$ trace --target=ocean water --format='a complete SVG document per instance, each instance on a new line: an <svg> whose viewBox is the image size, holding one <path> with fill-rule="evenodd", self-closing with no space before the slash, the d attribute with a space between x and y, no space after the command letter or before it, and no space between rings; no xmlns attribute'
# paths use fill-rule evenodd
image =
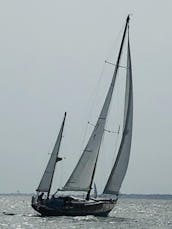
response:
<svg viewBox="0 0 172 229"><path fill-rule="evenodd" d="M142 199L128 198L120 199L115 207L108 217L96 217L92 216L80 217L39 217L37 213L31 208L30 204L31 196L15 195L8 196L4 195L0 195L0 229L66 229L73 229L77 228L82 229L92 229L97 228L112 229L110 228L122 229L133 228L131 229L140 228L144 229L149 228L161 228L159 229L172 228L172 200L156 199Z"/></svg>

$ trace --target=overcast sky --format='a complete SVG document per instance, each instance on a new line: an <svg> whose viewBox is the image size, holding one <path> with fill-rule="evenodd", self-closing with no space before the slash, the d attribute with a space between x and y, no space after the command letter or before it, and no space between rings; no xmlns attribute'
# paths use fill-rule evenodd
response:
<svg viewBox="0 0 172 229"><path fill-rule="evenodd" d="M120 36L120 32L124 25L127 14L132 13L130 28L131 49L133 68L134 100L134 115L133 138L129 167L121 191L127 193L172 193L172 151L172 68L171 64L172 46L172 4L170 0L161 1L149 0L140 1L136 0L127 1L107 0L62 0L52 0L48 1L42 0L8 0L0 2L0 102L1 106L0 113L0 182L0 193L21 191L29 193L34 192L39 182L49 156L51 152L65 111L68 111L61 154L66 156L67 168L60 165L62 170L61 175L57 175L56 179L65 179L65 174L69 174L76 162L74 158L79 157L82 147L83 135L88 117L88 111L91 105L91 96L99 80L104 62L108 55L113 52L114 43ZM72 159L68 158L69 154Z"/></svg>

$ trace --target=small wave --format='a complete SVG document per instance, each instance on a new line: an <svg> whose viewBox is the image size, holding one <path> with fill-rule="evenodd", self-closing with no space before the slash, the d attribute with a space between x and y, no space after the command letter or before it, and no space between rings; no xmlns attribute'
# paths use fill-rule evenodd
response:
<svg viewBox="0 0 172 229"><path fill-rule="evenodd" d="M97 218L94 216L91 215L87 216L79 216L73 217L73 220L78 221L97 221Z"/></svg>

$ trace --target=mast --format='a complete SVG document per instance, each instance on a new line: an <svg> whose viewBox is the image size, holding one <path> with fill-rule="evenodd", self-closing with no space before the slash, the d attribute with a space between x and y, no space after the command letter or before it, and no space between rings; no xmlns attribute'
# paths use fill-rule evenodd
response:
<svg viewBox="0 0 172 229"><path fill-rule="evenodd" d="M128 25L129 23L130 17L128 14L128 17L127 17L125 26L123 34L121 43L118 56L115 69L114 71L113 78L111 83L111 87L114 87L116 77L118 70L121 57L123 47L126 35ZM89 189L87 193L86 200L89 200L91 191L94 178L97 164L99 153L100 152L98 152L95 163L92 175L90 184ZM100 147L99 145L99 150L97 151L100 151ZM109 93L109 92L108 92L107 97ZM108 90L110 91L110 89ZM106 100L105 101L106 103ZM103 135L102 136L103 138Z"/></svg>
<svg viewBox="0 0 172 229"><path fill-rule="evenodd" d="M41 192L47 192L47 198L49 198L51 187L56 165L57 162L62 160L62 158L58 157L58 155L61 143L63 131L66 117L66 112L65 112L62 124L55 144L54 148L52 152L46 168L39 185L36 191Z"/></svg>

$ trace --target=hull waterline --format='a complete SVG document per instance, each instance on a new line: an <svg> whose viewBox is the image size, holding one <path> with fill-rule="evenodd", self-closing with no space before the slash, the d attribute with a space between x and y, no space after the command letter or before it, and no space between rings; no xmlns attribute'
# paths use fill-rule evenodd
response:
<svg viewBox="0 0 172 229"><path fill-rule="evenodd" d="M113 208L116 202L117 201L111 200L91 200L89 201L77 199L73 199L70 197L64 198L58 197L60 198L46 199L48 200L37 201L36 202L34 198L32 198L32 208L41 214L41 216L83 216L90 215L106 217L109 213Z"/></svg>

